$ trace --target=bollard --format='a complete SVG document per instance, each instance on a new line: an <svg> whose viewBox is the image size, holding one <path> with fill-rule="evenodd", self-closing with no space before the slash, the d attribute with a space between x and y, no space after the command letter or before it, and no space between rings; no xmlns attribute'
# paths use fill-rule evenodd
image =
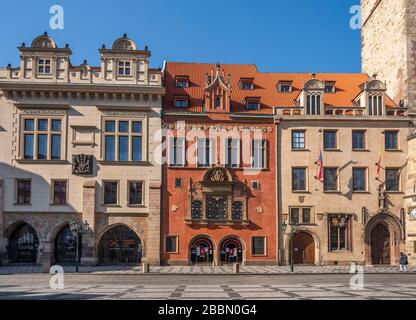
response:
<svg viewBox="0 0 416 320"><path fill-rule="evenodd" d="M150 263L144 262L142 264L142 272L145 273L149 273L150 269L149 264Z"/></svg>
<svg viewBox="0 0 416 320"><path fill-rule="evenodd" d="M237 274L240 273L240 264L238 263L234 263L233 266L233 273Z"/></svg>
<svg viewBox="0 0 416 320"><path fill-rule="evenodd" d="M42 272L44 273L48 273L50 272L50 268L51 266L50 262L46 261L42 263Z"/></svg>

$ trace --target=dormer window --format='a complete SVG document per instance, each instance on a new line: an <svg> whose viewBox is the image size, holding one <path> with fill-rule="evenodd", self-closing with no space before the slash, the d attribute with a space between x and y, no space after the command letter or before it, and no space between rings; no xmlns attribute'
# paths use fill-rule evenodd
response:
<svg viewBox="0 0 416 320"><path fill-rule="evenodd" d="M51 60L49 59L39 59L38 62L38 73L41 74L51 74Z"/></svg>
<svg viewBox="0 0 416 320"><path fill-rule="evenodd" d="M320 115L321 113L320 108L321 110L321 95L318 93L313 93L311 94L307 94L306 101L306 114L309 115Z"/></svg>
<svg viewBox="0 0 416 320"><path fill-rule="evenodd" d="M369 94L368 97L368 115L373 116L382 116L383 114L384 105L383 104L383 96L380 94Z"/></svg>
<svg viewBox="0 0 416 320"><path fill-rule="evenodd" d="M244 78L240 80L240 88L243 90L253 90L254 88L254 84L253 79L249 78Z"/></svg>
<svg viewBox="0 0 416 320"><path fill-rule="evenodd" d="M327 82L326 81L325 86L324 92L327 93L335 93L336 91L335 83L331 82Z"/></svg>
<svg viewBox="0 0 416 320"><path fill-rule="evenodd" d="M131 62L129 61L119 61L118 64L118 75L121 76L130 76L131 74Z"/></svg>
<svg viewBox="0 0 416 320"><path fill-rule="evenodd" d="M189 104L189 102L188 98L184 97L176 97L174 100L174 107L177 108L188 108Z"/></svg>
<svg viewBox="0 0 416 320"><path fill-rule="evenodd" d="M178 88L188 88L189 86L189 78L187 77L182 76L180 77L176 77L175 80L175 87Z"/></svg>
<svg viewBox="0 0 416 320"><path fill-rule="evenodd" d="M292 86L292 82L288 81L281 81L283 82L279 82L278 87L278 91L284 93L292 92L293 91Z"/></svg>
<svg viewBox="0 0 416 320"><path fill-rule="evenodd" d="M247 98L245 104L246 111L247 110L259 110L260 108L260 99L258 98Z"/></svg>

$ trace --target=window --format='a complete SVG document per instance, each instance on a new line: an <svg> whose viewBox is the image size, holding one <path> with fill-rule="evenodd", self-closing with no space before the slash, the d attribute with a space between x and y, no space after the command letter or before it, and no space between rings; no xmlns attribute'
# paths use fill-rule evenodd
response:
<svg viewBox="0 0 416 320"><path fill-rule="evenodd" d="M386 191L389 192L396 192L400 191L400 170L395 168L388 168L390 169L386 169L385 173L386 177Z"/></svg>
<svg viewBox="0 0 416 320"><path fill-rule="evenodd" d="M382 116L384 107L383 104L383 99L382 95L369 95L368 98L368 115L373 116Z"/></svg>
<svg viewBox="0 0 416 320"><path fill-rule="evenodd" d="M245 103L245 106L246 110L259 110L260 108L260 103L259 99L247 99Z"/></svg>
<svg viewBox="0 0 416 320"><path fill-rule="evenodd" d="M228 203L228 196L206 196L206 209L207 218L210 220L220 220L224 221L227 220Z"/></svg>
<svg viewBox="0 0 416 320"><path fill-rule="evenodd" d="M41 118L24 118L22 127L23 129L22 135L23 147L23 158L27 160L61 160L61 136L62 130L61 119Z"/></svg>
<svg viewBox="0 0 416 320"><path fill-rule="evenodd" d="M292 168L292 190L295 191L306 191L306 168Z"/></svg>
<svg viewBox="0 0 416 320"><path fill-rule="evenodd" d="M40 58L42 59L38 59L38 73L41 74L51 74L51 59L46 59Z"/></svg>
<svg viewBox="0 0 416 320"><path fill-rule="evenodd" d="M107 161L142 161L142 134L143 130L141 121L131 120L106 120L104 124L104 159Z"/></svg>
<svg viewBox="0 0 416 320"><path fill-rule="evenodd" d="M292 82L279 82L278 87L278 91L284 93L292 92Z"/></svg>
<svg viewBox="0 0 416 320"><path fill-rule="evenodd" d="M320 108L321 110L321 95L319 94L308 94L306 98L306 114L309 115L320 115L321 113Z"/></svg>
<svg viewBox="0 0 416 320"><path fill-rule="evenodd" d="M165 252L168 253L177 253L177 247L178 237L176 236L166 236L165 241Z"/></svg>
<svg viewBox="0 0 416 320"><path fill-rule="evenodd" d="M17 192L16 203L19 204L30 204L31 202L31 180L18 180L16 181L17 187Z"/></svg>
<svg viewBox="0 0 416 320"><path fill-rule="evenodd" d="M67 201L67 181L60 181L56 180L52 182L53 188L53 199L52 203L55 205L66 205Z"/></svg>
<svg viewBox="0 0 416 320"><path fill-rule="evenodd" d="M261 237L255 236L256 237L252 237L252 255L266 255L266 239L265 237Z"/></svg>
<svg viewBox="0 0 416 320"><path fill-rule="evenodd" d="M228 139L226 140L225 153L225 163L227 167L231 168L235 168L239 167L240 160L239 153L239 145L240 141L237 139Z"/></svg>
<svg viewBox="0 0 416 320"><path fill-rule="evenodd" d="M117 205L118 203L118 182L116 181L107 181L103 183L104 187L104 205Z"/></svg>
<svg viewBox="0 0 416 320"><path fill-rule="evenodd" d="M294 225L303 224L311 224L312 222L311 212L311 208L299 207L301 208L290 208L290 224L296 224Z"/></svg>
<svg viewBox="0 0 416 320"><path fill-rule="evenodd" d="M336 150L337 148L337 131L324 131L324 149L327 150Z"/></svg>
<svg viewBox="0 0 416 320"><path fill-rule="evenodd" d="M175 108L187 108L189 104L187 98L177 98L175 99L174 100L174 104Z"/></svg>
<svg viewBox="0 0 416 320"><path fill-rule="evenodd" d="M260 189L260 182L258 181L252 181L252 189L256 191L259 191Z"/></svg>
<svg viewBox="0 0 416 320"><path fill-rule="evenodd" d="M253 79L241 79L240 82L240 88L243 90L253 90L254 88L254 86Z"/></svg>
<svg viewBox="0 0 416 320"><path fill-rule="evenodd" d="M398 132L396 131L386 131L385 134L385 149L388 150L398 150Z"/></svg>
<svg viewBox="0 0 416 320"><path fill-rule="evenodd" d="M143 182L141 181L131 181L133 182L128 182L129 190L129 205L143 205L144 201L143 200Z"/></svg>
<svg viewBox="0 0 416 320"><path fill-rule="evenodd" d="M216 156L216 147L215 140L213 139L199 139L197 140L198 146L197 144L198 149L197 154L198 152L198 166L201 167L209 167L213 165L215 165L216 161L215 162Z"/></svg>
<svg viewBox="0 0 416 320"><path fill-rule="evenodd" d="M189 86L189 78L187 77L176 77L175 80L175 87L178 88L188 88Z"/></svg>
<svg viewBox="0 0 416 320"><path fill-rule="evenodd" d="M365 168L353 168L353 191L356 192L362 192L367 191L367 169Z"/></svg>
<svg viewBox="0 0 416 320"><path fill-rule="evenodd" d="M118 64L118 75L123 76L130 76L131 74L131 62L129 61L119 61Z"/></svg>
<svg viewBox="0 0 416 320"><path fill-rule="evenodd" d="M253 159L252 162L252 168L261 169L267 168L266 167L266 154L267 150L266 149L267 141L265 140L253 139L252 142L252 151L251 149Z"/></svg>
<svg viewBox="0 0 416 320"><path fill-rule="evenodd" d="M305 131L292 131L292 149L295 150L304 150L305 148Z"/></svg>
<svg viewBox="0 0 416 320"><path fill-rule="evenodd" d="M333 83L326 83L325 85L324 92L327 93L335 93L336 91L335 84Z"/></svg>
<svg viewBox="0 0 416 320"><path fill-rule="evenodd" d="M353 150L365 150L366 148L366 141L365 137L366 135L366 131L362 130L355 130L353 131L352 132L352 142Z"/></svg>
<svg viewBox="0 0 416 320"><path fill-rule="evenodd" d="M183 186L183 179L179 178L176 178L175 181L175 188L182 188Z"/></svg>
<svg viewBox="0 0 416 320"><path fill-rule="evenodd" d="M324 168L324 191L338 191L338 168Z"/></svg>
<svg viewBox="0 0 416 320"><path fill-rule="evenodd" d="M347 215L332 215L332 214L328 216L329 230L329 251L351 251L351 217Z"/></svg>
<svg viewBox="0 0 416 320"><path fill-rule="evenodd" d="M169 165L172 166L177 167L181 167L185 165L185 140L184 138L176 137L171 137L169 141Z"/></svg>

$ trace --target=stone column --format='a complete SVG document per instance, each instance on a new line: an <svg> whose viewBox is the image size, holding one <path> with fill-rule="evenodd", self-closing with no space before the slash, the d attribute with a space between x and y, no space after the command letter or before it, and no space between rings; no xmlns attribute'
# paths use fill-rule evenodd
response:
<svg viewBox="0 0 416 320"><path fill-rule="evenodd" d="M96 223L95 214L95 204L96 188L96 184L95 180L89 180L84 182L83 189L83 205L82 220L83 222L87 221L89 225L89 231L83 234L82 239L82 252L81 263L84 265L96 265L97 263L96 241L95 236Z"/></svg>
<svg viewBox="0 0 416 320"><path fill-rule="evenodd" d="M149 212L147 228L147 233L145 259L150 265L160 265L160 253L161 249L160 238L161 237L160 232L161 210L161 181L151 181L149 185Z"/></svg>
<svg viewBox="0 0 416 320"><path fill-rule="evenodd" d="M3 264L7 263L7 242L8 242L6 238L4 238L4 212L3 214L4 202L3 195L4 181L0 179L0 265Z"/></svg>

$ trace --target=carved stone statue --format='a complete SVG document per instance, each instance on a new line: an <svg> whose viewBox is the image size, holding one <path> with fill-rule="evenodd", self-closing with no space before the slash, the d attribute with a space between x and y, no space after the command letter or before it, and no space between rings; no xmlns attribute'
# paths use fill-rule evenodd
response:
<svg viewBox="0 0 416 320"><path fill-rule="evenodd" d="M385 186L384 184L380 184L379 188L378 189L379 195L378 200L379 198L379 206L380 212L385 212L387 209L387 200Z"/></svg>
<svg viewBox="0 0 416 320"><path fill-rule="evenodd" d="M226 178L224 171L219 168L217 168L213 170L211 174L210 179L213 182L223 182L227 179Z"/></svg>
<svg viewBox="0 0 416 320"><path fill-rule="evenodd" d="M72 160L72 173L75 174L91 175L93 172L93 156L91 155L79 154L81 155L73 155Z"/></svg>

